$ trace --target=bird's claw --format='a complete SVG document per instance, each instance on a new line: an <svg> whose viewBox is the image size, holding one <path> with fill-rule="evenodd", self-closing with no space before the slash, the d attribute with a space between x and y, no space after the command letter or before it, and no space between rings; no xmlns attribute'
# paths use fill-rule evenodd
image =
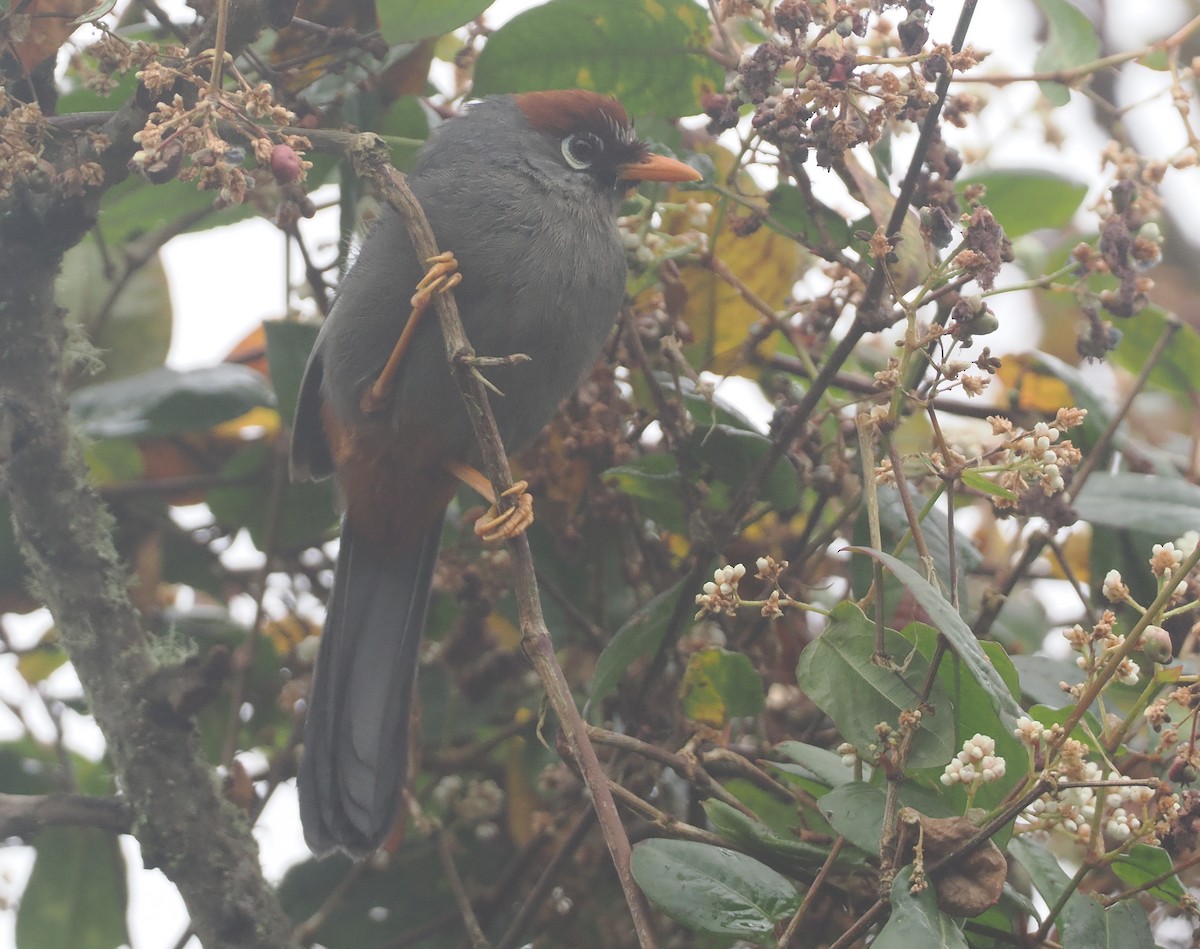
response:
<svg viewBox="0 0 1200 949"><path fill-rule="evenodd" d="M430 267L418 284L410 302L413 308L422 308L426 306L434 293L447 291L458 285L462 279L462 275L458 270L458 263L453 251L445 251L426 260Z"/></svg>
<svg viewBox="0 0 1200 949"><path fill-rule="evenodd" d="M516 504L502 512L498 512L496 504L492 504L487 513L477 520L474 527L475 532L483 541L488 543L508 540L524 532L534 521L532 498L527 492L528 482L523 480L515 483L500 496L505 497L515 496Z"/></svg>

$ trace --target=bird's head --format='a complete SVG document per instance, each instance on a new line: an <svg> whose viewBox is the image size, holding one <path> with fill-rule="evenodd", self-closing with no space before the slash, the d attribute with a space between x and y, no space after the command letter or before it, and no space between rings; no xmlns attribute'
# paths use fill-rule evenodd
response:
<svg viewBox="0 0 1200 949"><path fill-rule="evenodd" d="M592 92L577 89L524 93L513 96L513 100L531 127L546 137L557 152L563 168L570 173L591 177L602 189L613 189L643 181L682 182L699 180L701 176L695 169L675 159L651 153L645 144L638 140L625 110L615 99Z"/></svg>

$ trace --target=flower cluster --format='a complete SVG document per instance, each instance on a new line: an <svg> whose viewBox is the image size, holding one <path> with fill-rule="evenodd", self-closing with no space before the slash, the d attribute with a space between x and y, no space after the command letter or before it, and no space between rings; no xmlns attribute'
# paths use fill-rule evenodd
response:
<svg viewBox="0 0 1200 949"><path fill-rule="evenodd" d="M1125 636L1112 631L1117 617L1110 611L1106 611L1090 632L1077 624L1062 634L1073 650L1081 654L1075 660L1077 667L1084 671L1089 680L1106 667L1111 657L1125 645ZM1114 675L1115 679L1125 685L1136 685L1140 677L1140 669L1134 661L1127 656L1121 659ZM1076 699L1083 693L1083 684L1072 686L1062 683L1062 687Z"/></svg>
<svg viewBox="0 0 1200 949"><path fill-rule="evenodd" d="M1031 431L1018 431L1009 419L999 416L988 416L994 435L1004 436L999 450L1002 469L998 478L999 484L1018 499L1027 494L1036 483L1047 497L1056 494L1066 488L1062 470L1078 465L1083 455L1070 441L1060 439L1064 432L1082 423L1087 413L1085 409L1061 407L1052 423L1038 422ZM1014 507L1018 502L1005 498L995 498L996 507Z"/></svg>
<svg viewBox="0 0 1200 949"><path fill-rule="evenodd" d="M723 613L731 616L736 615L736 609L741 600L738 594L738 583L747 571L743 564L720 566L714 573L714 580L704 584L703 592L695 596L695 602L700 608L696 615L697 620L707 613Z"/></svg>
<svg viewBox="0 0 1200 949"><path fill-rule="evenodd" d="M962 749L946 766L940 779L943 785L952 786L960 783L969 786L996 781L1004 776L1006 768L1005 758L996 754L995 740L989 736L978 733L964 742Z"/></svg>
<svg viewBox="0 0 1200 949"><path fill-rule="evenodd" d="M102 31L100 38L86 49L86 55L77 56L74 64L86 87L102 96L110 94L116 87L118 82L117 75L135 68L144 68L154 61L160 52L159 45L140 41L130 42L104 28L102 24L96 24Z"/></svg>
<svg viewBox="0 0 1200 949"><path fill-rule="evenodd" d="M1022 743L1031 748L1037 748L1040 744L1045 728L1041 723L1026 716L1021 716L1017 721L1017 725L1013 733Z"/></svg>
<svg viewBox="0 0 1200 949"><path fill-rule="evenodd" d="M1158 622L1147 625L1143 631L1140 644L1144 653L1155 662L1169 663L1175 650L1170 634L1160 623L1170 617L1197 608L1188 579L1176 582L1166 604L1167 608L1161 616L1154 617ZM1200 537L1195 531L1190 531L1175 540L1153 545L1148 562L1151 572L1155 576L1160 593L1170 581L1186 557L1191 556ZM1114 604L1128 604L1140 613L1145 613L1147 609L1134 599L1130 588L1117 569L1107 571L1101 586L1101 592L1105 599Z"/></svg>
<svg viewBox="0 0 1200 949"><path fill-rule="evenodd" d="M1107 839L1118 845L1134 837L1148 843L1156 843L1169 826L1170 820L1180 810L1176 795L1159 788L1157 780L1133 782L1112 770L1105 776L1102 767L1093 761L1081 761L1079 773L1068 776L1056 773L1050 775L1065 785L1042 795L1026 808L1017 827L1019 833L1063 831L1081 843L1090 843L1097 818L1097 808L1101 810L1099 827Z"/></svg>
<svg viewBox="0 0 1200 949"><path fill-rule="evenodd" d="M247 151L230 137L248 143L260 168L284 186L295 186L312 164L299 156L309 143L306 138L279 130L295 121L291 112L274 101L272 88L264 82L252 87L230 64L226 64L240 85L236 90L213 89L204 74L212 65L210 56L203 56L173 66L162 60L148 62L136 75L150 94L164 95L179 83L189 83L198 88L194 104L189 106L178 92L155 106L143 128L133 135L140 148L129 161L130 170L157 184L173 179L194 180L201 189L218 191L218 203L223 206L241 204L258 179L243 167ZM275 128L263 127L263 120Z"/></svg>
<svg viewBox="0 0 1200 949"><path fill-rule="evenodd" d="M496 782L490 779L472 779L466 782L459 775L450 775L438 782L432 793L432 800L441 810L472 826L480 839L489 839L499 832L494 820L503 812L505 793Z"/></svg>
<svg viewBox="0 0 1200 949"><path fill-rule="evenodd" d="M777 561L768 555L756 560L756 579L772 584L773 588L764 600L744 600L740 594L737 586L746 573L744 564L722 566L715 571L713 581L705 583L702 593L696 595L695 602L700 608L694 617L698 619L708 613L723 613L730 616L736 615L739 605L759 607L762 617L775 618L782 616L784 605L804 606L779 589L779 578L788 565L788 561Z"/></svg>

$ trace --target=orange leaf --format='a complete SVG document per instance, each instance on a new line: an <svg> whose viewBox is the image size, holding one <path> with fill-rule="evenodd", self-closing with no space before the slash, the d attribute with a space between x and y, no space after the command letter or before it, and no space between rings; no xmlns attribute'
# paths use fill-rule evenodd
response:
<svg viewBox="0 0 1200 949"><path fill-rule="evenodd" d="M97 5L95 0L31 0L27 4L20 6L20 12L9 17L8 27L9 51L13 52L27 74L45 60L53 56L66 40L79 26L71 22Z"/></svg>

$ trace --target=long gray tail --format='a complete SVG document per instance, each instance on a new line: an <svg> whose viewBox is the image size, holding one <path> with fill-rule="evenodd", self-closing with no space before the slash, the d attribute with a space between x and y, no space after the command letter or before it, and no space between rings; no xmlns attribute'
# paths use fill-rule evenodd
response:
<svg viewBox="0 0 1200 949"><path fill-rule="evenodd" d="M298 776L300 810L306 843L318 857L338 847L357 857L374 851L392 828L407 769L409 720L416 680L418 655L441 533L440 519L416 548L400 553L385 552L355 536L351 524L344 522L332 593L320 645L304 733L304 752Z"/></svg>

